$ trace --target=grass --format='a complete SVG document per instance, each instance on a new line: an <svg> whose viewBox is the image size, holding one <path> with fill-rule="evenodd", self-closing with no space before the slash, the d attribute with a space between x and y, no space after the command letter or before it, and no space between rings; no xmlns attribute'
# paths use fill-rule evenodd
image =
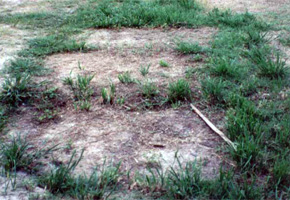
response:
<svg viewBox="0 0 290 200"><path fill-rule="evenodd" d="M178 41L176 44L175 50L181 53L182 54L198 54L203 53L205 52L204 48L199 45L199 44L195 42L195 43L184 41Z"/></svg>
<svg viewBox="0 0 290 200"><path fill-rule="evenodd" d="M120 176L119 170L120 164L116 166L105 166L105 162L100 171L95 169L90 176L85 175L74 176L73 173L75 169L81 160L83 156L83 150L78 158L74 158L76 157L76 152L73 153L67 165L61 165L43 176L39 178L39 185L44 188L47 188L51 193L56 194L60 194L68 196L79 199L105 199L109 197L116 188L118 183L118 179Z"/></svg>
<svg viewBox="0 0 290 200"><path fill-rule="evenodd" d="M78 106L81 110L87 110L87 112L90 108L91 106L90 102L92 94L93 96L94 91L91 85L91 82L94 77L94 75L89 75L85 74L85 75L78 74L76 78L75 79L71 76L67 77L63 80L64 85L70 86L69 87L73 94L73 96L75 103L75 107L77 110ZM82 69L80 65L79 64L79 69Z"/></svg>
<svg viewBox="0 0 290 200"><path fill-rule="evenodd" d="M86 51L90 48L86 47L85 42L78 42L72 39L70 39L63 35L49 35L47 36L41 37L34 39L30 40L28 43L28 48L19 52L20 57L21 56L28 57L30 56L39 57L50 55L56 53L72 52L77 51Z"/></svg>
<svg viewBox="0 0 290 200"><path fill-rule="evenodd" d="M166 68L170 67L169 63L165 62L167 61L161 60L160 60L159 64L161 67L165 67Z"/></svg>
<svg viewBox="0 0 290 200"><path fill-rule="evenodd" d="M118 78L121 83L128 84L136 83L136 80L135 79L131 77L131 73L127 71L123 73L118 75Z"/></svg>
<svg viewBox="0 0 290 200"><path fill-rule="evenodd" d="M106 103L104 104L108 103L112 105L114 102L116 89L114 84L112 83L111 82L110 87L109 89L106 88L102 88L101 93L103 99L103 103Z"/></svg>
<svg viewBox="0 0 290 200"><path fill-rule="evenodd" d="M217 76L219 76L227 78L235 78L233 77L241 78L241 75L239 67L237 62L234 60L229 59L225 58L215 58L210 62L212 63L210 69L211 73Z"/></svg>
<svg viewBox="0 0 290 200"><path fill-rule="evenodd" d="M220 103L220 104L224 103L226 94L224 90L226 86L226 83L220 79L216 78L205 78L201 83L201 87L204 97L213 103Z"/></svg>
<svg viewBox="0 0 290 200"><path fill-rule="evenodd" d="M145 83L141 84L140 89L143 96L144 97L147 99L152 99L154 97L159 94L159 92L158 88L155 83L152 82L147 80Z"/></svg>
<svg viewBox="0 0 290 200"><path fill-rule="evenodd" d="M43 163L40 162L40 158L42 158L53 151L54 151L56 146L51 147L46 149L38 149L35 147L29 142L28 142L26 138L21 138L20 134L16 136L13 136L11 140L7 142L2 142L1 140L0 147L0 154L1 160L0 165L3 166L6 171L21 170L23 170L29 172L33 172L38 171L39 168Z"/></svg>
<svg viewBox="0 0 290 200"><path fill-rule="evenodd" d="M290 35L284 35L279 38L280 43L284 45L284 46L288 46L289 48L290 44Z"/></svg>
<svg viewBox="0 0 290 200"><path fill-rule="evenodd" d="M12 60L8 66L6 67L5 72L9 74L15 75L23 73L30 75L35 75L39 76L40 75L44 75L47 70L47 69L44 68L43 65L42 61L37 60L30 58L17 58L13 60Z"/></svg>
<svg viewBox="0 0 290 200"><path fill-rule="evenodd" d="M20 104L24 103L30 98L31 94L31 80L29 75L23 74L18 74L14 77L8 77L4 82L2 86L2 90L0 94L0 99L2 103L7 104L10 106L15 107L19 106Z"/></svg>
<svg viewBox="0 0 290 200"><path fill-rule="evenodd" d="M154 198L161 199L261 199L261 189L256 183L256 177L247 178L243 175L235 176L233 169L223 170L225 169L220 168L219 175L214 179L206 179L202 177L201 170L202 164L196 161L188 162L183 166L178 158L177 161L178 166L174 168L172 167L168 170L164 172L162 169L154 168L149 168L147 175L141 176L140 175L136 177L136 182L143 188L145 187ZM242 184L238 184L238 182L243 182L247 179L247 183Z"/></svg>
<svg viewBox="0 0 290 200"><path fill-rule="evenodd" d="M170 83L168 89L168 101L172 103L177 103L175 102L189 100L191 99L191 91L189 83L185 80L184 79L180 79L175 82Z"/></svg>
<svg viewBox="0 0 290 200"><path fill-rule="evenodd" d="M147 64L149 65L140 65L139 71L144 78L149 72L149 71L151 64Z"/></svg>
<svg viewBox="0 0 290 200"><path fill-rule="evenodd" d="M181 27L194 28L204 26L218 27L218 32L214 35L209 47L205 48L196 43L185 41L177 41L175 49L182 54L206 54L209 59L201 59L208 65L195 75L201 78L208 77L201 82L201 89L206 101L206 107L213 107L217 104L224 104L222 108L226 113L225 133L237 144L237 152L230 149L225 149L229 157L235 161L236 165L233 169L220 170L218 179L206 180L201 177L200 166L191 162L185 166L179 165L179 169L171 168L168 173L152 170L146 178L147 187L170 199L178 198L183 199L197 198L204 199L289 199L289 135L290 131L289 114L290 107L289 92L289 73L284 61L270 45L266 32L270 27L249 13L236 13L215 9L207 11L195 1L184 0L176 1L127 1L90 1L81 5L72 13L63 12L59 13L40 13L1 15L0 22L20 26L37 28L48 30L48 35L34 38L28 42L28 48L19 52L20 58L13 61L7 69L10 76L4 83L1 93L0 118L0 128L4 127L5 122L10 114L10 107L16 107L27 103L31 96L36 97L35 93L31 93L31 82L29 77L42 74L42 59L49 55L57 53L80 51L85 52L91 49L83 42L73 39L74 34L88 28L151 27ZM62 193L73 198L85 199L90 198L105 198L117 187L118 167L111 171L103 170L90 176L82 176L76 177L72 175L73 167L80 161L73 159L74 153L71 162L67 165L62 165L45 175L40 184L54 193ZM8 170L16 166L26 166L27 153L19 152L19 149L27 150L26 145L17 140L2 144L1 161ZM75 79L70 77L65 82L71 87L76 101L81 108L86 109L90 108L91 86L91 75L80 76ZM168 85L168 101L175 105L182 101L191 100L190 83L182 79ZM143 95L147 98L154 98L156 91L155 84L144 84ZM118 77L121 82L127 84L136 82L128 71ZM107 98L107 102L111 102L112 97L108 89L102 95ZM139 71L144 77L149 73L149 67L145 67ZM288 46L288 38L284 37L279 40L284 45ZM19 153L24 154L18 158Z"/></svg>

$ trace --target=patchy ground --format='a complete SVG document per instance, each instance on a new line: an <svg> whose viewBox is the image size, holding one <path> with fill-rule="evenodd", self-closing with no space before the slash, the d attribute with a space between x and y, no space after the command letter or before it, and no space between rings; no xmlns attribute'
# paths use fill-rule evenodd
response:
<svg viewBox="0 0 290 200"><path fill-rule="evenodd" d="M72 149L80 150L85 147L84 157L77 170L78 172L89 171L98 164L102 164L105 157L109 161L117 162L122 161L122 169L127 170L142 170L149 166L156 165L166 169L175 163L174 156L177 151L184 161L192 161L196 159L201 159L205 161L203 172L206 177L214 177L223 158L216 153L216 148L222 145L220 138L211 131L198 116L187 107L176 110L170 108L156 111L146 110L137 110L129 111L120 106L103 106L97 100L97 95L91 112L85 112L81 113L74 110L72 105L68 105L60 111L60 119L52 123L41 125L35 123L32 115L27 113L25 109L18 113L10 125L14 133L20 132L25 133L32 142L40 146L44 144L49 145L59 143L63 144L62 149L55 153L55 158L65 163L69 158ZM148 77L159 86L165 87L168 83L184 76L187 67L199 67L200 63L191 61L190 57L178 55L172 48L175 40L180 39L186 39L198 42L201 46L206 46L217 30L210 28L195 29L127 29L113 30L103 29L86 31L79 37L85 37L88 45L100 46L100 50L87 53L56 54L47 58L45 66L54 70L47 78L69 95L62 83L62 79L72 71L74 75L80 72L77 67L79 62L84 67L86 71L96 75L92 83L99 94L101 88L109 85L109 77L117 86L117 95L123 95L129 91L136 92L137 86L127 86L120 84L117 77L121 72L130 71L133 77L143 81L144 79L139 72L140 65L151 64L150 71ZM19 49L23 48L25 40L32 37L31 32L6 25L0 25L0 69L2 69L5 62L13 57ZM260 12L277 11L277 5L287 5L290 1L282 0L277 1L271 0L247 1L233 0L235 1L208 0L206 4L212 7L230 8L238 12L248 10L252 12ZM0 0L1 12L32 12L37 10L54 9L50 1L24 1L18 0L12 1ZM169 68L163 68L158 64L161 59L171 64ZM289 49L276 42L275 45L289 55ZM13 193L9 199L23 198ZM198 87L198 82L194 81L193 87Z"/></svg>
<svg viewBox="0 0 290 200"><path fill-rule="evenodd" d="M122 167L126 170L132 169L137 170L145 169L148 165L161 163L162 167L165 169L174 164L174 156L176 152L186 161L201 159L207 161L204 171L206 176L213 177L219 166L220 158L215 152L219 139L188 107L180 110L168 109L157 111L144 110L128 111L119 106L112 107L95 103L92 107L92 111L81 113L75 111L70 104L62 113L60 121L44 126L27 125L27 118L23 116L17 124L17 131L26 132L31 140L38 144L45 142L49 143L72 144L73 149L86 149L84 157L80 164L80 171L91 169L97 164L101 164L104 158L117 162L122 161ZM45 66L54 70L48 78L60 88L65 88L62 83L63 78L69 75L69 72L73 70L73 74L80 73L78 69L78 63L85 67L85 71L91 74L96 74L93 83L99 94L101 88L109 85L109 78L117 85L117 95L127 95L129 90L134 94L138 89L138 85L124 85L120 83L117 77L120 73L127 71L132 72L132 76L142 81L143 79L138 69L141 64L151 64L148 77L158 85L166 88L168 83L184 76L187 67L199 65L189 61L189 57L178 55L172 48L174 39L181 38L196 41L205 46L215 30L208 28L196 29L164 30L160 29L152 30L144 30L124 29L119 31L111 30L92 30L88 40L89 44L101 46L102 50L86 53L59 54L48 57ZM67 159L71 156L60 150L57 156L59 160ZM159 65L159 60L164 60L171 65L167 69Z"/></svg>

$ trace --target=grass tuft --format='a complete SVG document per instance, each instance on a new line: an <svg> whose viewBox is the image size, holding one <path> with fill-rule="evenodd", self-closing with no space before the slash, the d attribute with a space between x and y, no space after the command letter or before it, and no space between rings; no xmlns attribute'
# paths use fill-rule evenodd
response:
<svg viewBox="0 0 290 200"><path fill-rule="evenodd" d="M169 102L174 103L178 102L179 101L190 100L191 98L191 91L189 83L185 80L184 79L180 79L175 82L169 84L168 91L168 98Z"/></svg>
<svg viewBox="0 0 290 200"><path fill-rule="evenodd" d="M182 54L195 54L204 53L205 51L203 47L202 47L197 43L188 42L184 41L180 41L176 43L176 45L175 50L181 53Z"/></svg>

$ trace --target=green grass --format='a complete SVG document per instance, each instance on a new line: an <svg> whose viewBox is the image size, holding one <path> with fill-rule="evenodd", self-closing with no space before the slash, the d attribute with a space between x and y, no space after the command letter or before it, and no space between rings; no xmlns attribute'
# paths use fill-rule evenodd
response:
<svg viewBox="0 0 290 200"><path fill-rule="evenodd" d="M203 53L205 52L204 48L199 45L198 43L194 43L185 41L178 41L176 44L175 50L181 53L182 54L196 54Z"/></svg>
<svg viewBox="0 0 290 200"><path fill-rule="evenodd" d="M159 92L158 88L155 83L152 82L148 80L146 82L140 85L140 89L141 93L146 99L150 99L154 97L159 94Z"/></svg>
<svg viewBox="0 0 290 200"><path fill-rule="evenodd" d="M106 104L112 104L110 105L114 104L115 96L116 89L114 84L112 83L111 82L110 87L109 89L105 88L102 88L101 93L103 99L103 103Z"/></svg>
<svg viewBox="0 0 290 200"><path fill-rule="evenodd" d="M257 185L255 176L248 178L242 174L234 175L233 169L227 169L227 170L220 168L218 177L211 179L203 178L201 171L202 164L196 161L192 162L188 162L183 165L178 158L177 161L178 166L174 168L172 167L168 170L164 172L162 169L154 168L149 168L147 174L143 176L137 176L136 181L140 186L141 188L145 188L153 198L160 199L261 199L261 188Z"/></svg>
<svg viewBox="0 0 290 200"><path fill-rule="evenodd" d="M123 73L118 75L118 78L121 83L128 84L136 83L136 80L135 79L131 77L131 73L128 71L127 71Z"/></svg>
<svg viewBox="0 0 290 200"><path fill-rule="evenodd" d="M162 67L166 67L164 68L170 67L169 63L165 62L167 61L161 60L160 59L159 65Z"/></svg>
<svg viewBox="0 0 290 200"><path fill-rule="evenodd" d="M75 106L76 110L78 108L80 108L80 110L90 110L91 106L90 100L94 92L94 90L92 86L91 87L91 82L95 75L90 75L86 74L82 75L81 74L77 74L76 78L74 78L70 75L69 77L64 78L63 83L65 85L69 86L69 87L73 94L73 98L75 102L74 106ZM82 69L80 65L79 64L79 69Z"/></svg>
<svg viewBox="0 0 290 200"><path fill-rule="evenodd" d="M47 69L44 68L43 65L42 61L37 60L30 58L19 58L12 60L6 68L5 71L6 73L14 75L23 73L31 75L44 75L47 70Z"/></svg>
<svg viewBox="0 0 290 200"><path fill-rule="evenodd" d="M189 100L191 99L191 91L189 83L185 80L184 79L180 79L175 82L170 83L168 87L168 101L172 103L177 103L175 102Z"/></svg>
<svg viewBox="0 0 290 200"><path fill-rule="evenodd" d="M225 87L226 89L226 84L223 80L216 78L207 78L201 81L201 89L205 98L209 100L212 103L216 103L223 104L225 101L226 96Z"/></svg>
<svg viewBox="0 0 290 200"><path fill-rule="evenodd" d="M29 40L28 44L28 48L21 51L19 53L20 56L28 57L31 56L38 57L47 56L56 53L61 53L79 51L86 51L90 48L86 47L85 42L78 42L72 39L67 38L66 36L60 35L47 35L49 36L40 37L35 39Z"/></svg>
<svg viewBox="0 0 290 200"><path fill-rule="evenodd" d="M284 46L288 46L289 48L290 44L290 36L289 35L285 35L286 36L282 36L280 39L279 37L279 40Z"/></svg>
<svg viewBox="0 0 290 200"><path fill-rule="evenodd" d="M54 194L60 194L72 197L78 199L105 199L109 197L116 189L118 185L118 180L121 174L119 173L120 164L113 166L106 166L104 161L103 167L98 170L96 168L90 176L85 175L74 176L73 173L75 169L80 162L83 156L83 150L79 157L75 159L76 155L76 152L73 153L69 161L66 165L62 164L39 178L39 186L45 188L49 191Z"/></svg>
<svg viewBox="0 0 290 200"><path fill-rule="evenodd" d="M3 84L2 85L2 90L0 94L0 99L3 104L7 104L9 106L16 107L23 103L27 102L30 98L32 92L31 91L31 80L29 75L23 74L18 74L14 76L16 77L9 77L5 79Z"/></svg>
<svg viewBox="0 0 290 200"><path fill-rule="evenodd" d="M147 64L149 65L140 65L139 71L144 78L149 72L149 71L151 64Z"/></svg>
<svg viewBox="0 0 290 200"><path fill-rule="evenodd" d="M53 151L55 151L54 150L56 146L44 149L38 149L35 147L29 142L28 142L26 138L21 138L20 134L16 135L18 136L13 136L11 140L7 142L0 141L0 157L1 159L0 164L6 171L23 170L27 172L33 172L38 171L40 166L44 164L39 160L42 158Z"/></svg>

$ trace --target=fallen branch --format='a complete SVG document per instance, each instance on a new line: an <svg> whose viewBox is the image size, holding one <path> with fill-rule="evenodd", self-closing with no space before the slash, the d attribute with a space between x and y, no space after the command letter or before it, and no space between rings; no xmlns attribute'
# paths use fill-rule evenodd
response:
<svg viewBox="0 0 290 200"><path fill-rule="evenodd" d="M236 145L222 132L213 124L209 121L209 119L204 116L196 107L191 104L190 103L191 108L200 116L198 117L201 117L206 124L216 133L226 142L231 146L233 147L235 151L237 150L236 147Z"/></svg>

